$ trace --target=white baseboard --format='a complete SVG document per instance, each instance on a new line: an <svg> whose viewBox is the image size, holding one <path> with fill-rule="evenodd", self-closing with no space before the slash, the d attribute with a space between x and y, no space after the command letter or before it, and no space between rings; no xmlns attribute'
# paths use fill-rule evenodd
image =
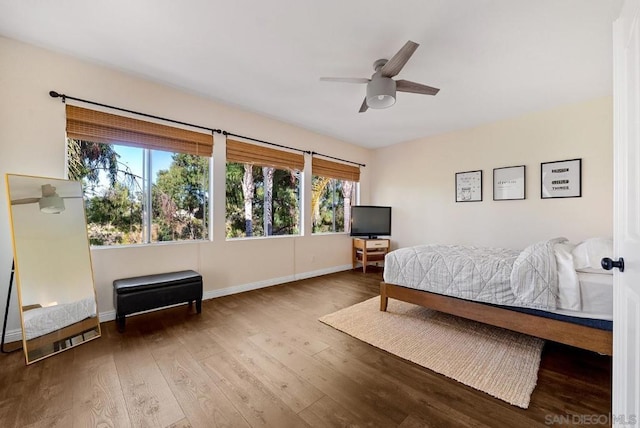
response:
<svg viewBox="0 0 640 428"><path fill-rule="evenodd" d="M214 299L217 297L229 296L233 294L242 293L246 291L257 290L261 288L269 287L303 279L311 278L352 269L352 265L348 264L349 265L335 266L328 268L279 277L256 282L252 282L248 284L236 285L230 287L207 291L202 296L203 300ZM16 329L14 330L9 330L5 336L5 343L17 342L22 340L22 329ZM116 312L113 308L112 310L100 312L100 322L112 321L116 319ZM169 306L138 313L154 312L160 309L165 309L169 307L182 305L181 304Z"/></svg>
<svg viewBox="0 0 640 428"><path fill-rule="evenodd" d="M353 269L352 264L345 264L347 265L336 266L319 270L308 272L301 273L294 275L296 280L300 280L320 276L349 270Z"/></svg>
<svg viewBox="0 0 640 428"><path fill-rule="evenodd" d="M108 311L100 312L99 315L100 322L112 321L115 320L115 310L110 310Z"/></svg>
<svg viewBox="0 0 640 428"><path fill-rule="evenodd" d="M337 266L328 268L281 277L250 283L233 286L225 288L206 291L203 294L203 300L211 299L259 289L294 281L320 276L352 269L352 264ZM100 312L100 321L103 322L115 320L115 310ZM145 313L180 305L182 304L177 304L138 313L138 314ZM19 335L22 332L18 331Z"/></svg>
<svg viewBox="0 0 640 428"><path fill-rule="evenodd" d="M207 291L203 293L203 300L206 300L259 289L294 281L320 276L352 269L352 265L348 264L307 272L245 284ZM8 343L22 340L22 329L7 331L5 338L5 343ZM100 322L115 321L115 310L107 310L99 313ZM153 312L153 311L181 305L179 304L142 312L139 313Z"/></svg>
<svg viewBox="0 0 640 428"><path fill-rule="evenodd" d="M221 289L210 290L203 293L203 299L206 300L230 295L272 286L294 281L296 280L295 275L291 275L287 276L275 278L267 280L233 286Z"/></svg>

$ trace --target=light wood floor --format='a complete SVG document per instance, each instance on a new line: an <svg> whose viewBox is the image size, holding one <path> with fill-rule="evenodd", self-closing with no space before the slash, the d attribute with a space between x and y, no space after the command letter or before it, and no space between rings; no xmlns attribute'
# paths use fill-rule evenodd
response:
<svg viewBox="0 0 640 428"><path fill-rule="evenodd" d="M560 426L558 417L609 414L611 358L555 344L547 344L530 409L520 409L363 343L317 321L319 317L376 295L381 272L365 273L350 271L203 302L202 315L191 313L184 306L128 318L125 334L118 334L113 322L103 323L103 337L25 368L21 352L0 356L0 427L217 427L379 426L384 427L511 427Z"/></svg>

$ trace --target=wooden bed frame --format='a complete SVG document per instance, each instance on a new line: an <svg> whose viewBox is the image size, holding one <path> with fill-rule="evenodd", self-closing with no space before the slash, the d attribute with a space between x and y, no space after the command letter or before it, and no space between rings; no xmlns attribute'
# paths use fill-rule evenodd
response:
<svg viewBox="0 0 640 428"><path fill-rule="evenodd" d="M500 308L486 304L456 298L381 282L380 287L380 311L387 311L388 297L426 307L435 310L473 320L533 336L612 356L612 332L591 327Z"/></svg>

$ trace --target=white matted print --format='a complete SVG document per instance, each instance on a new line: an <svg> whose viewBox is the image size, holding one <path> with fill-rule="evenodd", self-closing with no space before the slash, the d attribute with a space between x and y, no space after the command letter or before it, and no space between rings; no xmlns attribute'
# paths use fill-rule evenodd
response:
<svg viewBox="0 0 640 428"><path fill-rule="evenodd" d="M493 200L522 200L526 198L525 189L525 175L526 169L525 165L496 168L493 171Z"/></svg>
<svg viewBox="0 0 640 428"><path fill-rule="evenodd" d="M482 201L482 173L481 169L476 171L460 172L455 174L456 196L456 202L467 202Z"/></svg>
<svg viewBox="0 0 640 428"><path fill-rule="evenodd" d="M581 159L574 159L570 160L541 163L541 198L558 198L581 197Z"/></svg>

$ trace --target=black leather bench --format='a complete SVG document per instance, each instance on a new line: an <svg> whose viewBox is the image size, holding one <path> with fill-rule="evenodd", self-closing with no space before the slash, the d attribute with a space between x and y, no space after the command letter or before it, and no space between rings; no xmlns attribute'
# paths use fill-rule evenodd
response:
<svg viewBox="0 0 640 428"><path fill-rule="evenodd" d="M125 316L134 313L181 303L188 302L190 307L195 300L197 313L201 313L203 290L202 275L192 270L173 272L120 279L113 281L114 293L114 304L116 312L116 323L119 331L123 332L125 328Z"/></svg>

